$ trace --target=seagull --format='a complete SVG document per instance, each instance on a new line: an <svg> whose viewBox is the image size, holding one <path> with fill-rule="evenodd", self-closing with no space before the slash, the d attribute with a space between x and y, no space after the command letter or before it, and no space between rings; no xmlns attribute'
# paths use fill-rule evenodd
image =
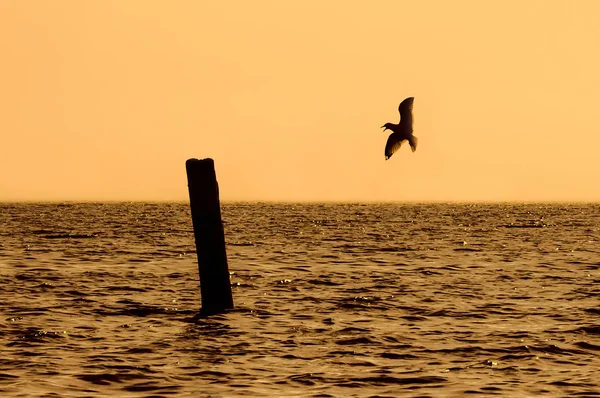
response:
<svg viewBox="0 0 600 398"><path fill-rule="evenodd" d="M416 136L413 135L413 117L412 113L414 97L408 97L400 103L398 110L400 114L400 120L399 124L387 123L382 126L384 131L388 129L394 132L388 138L385 149L385 160L389 159L400 147L404 141L408 141L413 153L416 149L418 140Z"/></svg>

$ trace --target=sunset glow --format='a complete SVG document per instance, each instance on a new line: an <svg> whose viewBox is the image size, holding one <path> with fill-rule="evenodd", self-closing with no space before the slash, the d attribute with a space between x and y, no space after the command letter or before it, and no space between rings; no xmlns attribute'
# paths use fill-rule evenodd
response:
<svg viewBox="0 0 600 398"><path fill-rule="evenodd" d="M185 159L213 157L223 200L346 201L600 201L600 124L597 119L600 103L600 1L377 1L371 2L321 1L100 1L94 2L1 0L0 5L0 131L2 135L0 200L187 200ZM420 145L414 154L406 144L386 162L383 151L388 135L379 128L386 122L398 123L398 105L405 97L414 97L414 133Z"/></svg>

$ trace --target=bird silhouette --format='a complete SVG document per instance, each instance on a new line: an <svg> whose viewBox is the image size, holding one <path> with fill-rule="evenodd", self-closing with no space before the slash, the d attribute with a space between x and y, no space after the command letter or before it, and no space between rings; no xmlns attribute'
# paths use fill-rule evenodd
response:
<svg viewBox="0 0 600 398"><path fill-rule="evenodd" d="M400 114L400 120L399 124L387 123L382 126L384 131L388 129L394 131L388 138L385 148L385 160L389 159L400 147L404 141L408 141L413 153L416 149L418 140L416 136L413 135L413 117L412 113L414 97L408 97L400 103L398 110Z"/></svg>

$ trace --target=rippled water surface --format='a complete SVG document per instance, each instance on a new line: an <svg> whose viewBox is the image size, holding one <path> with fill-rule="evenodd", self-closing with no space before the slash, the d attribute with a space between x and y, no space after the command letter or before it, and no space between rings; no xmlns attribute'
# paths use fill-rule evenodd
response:
<svg viewBox="0 0 600 398"><path fill-rule="evenodd" d="M585 204L303 204L225 203L222 207L235 309L227 314L197 318L201 305L194 240L188 205L163 203L61 204L0 204L0 352L0 395L9 397L160 396L221 397L249 396L296 397L459 397L467 395L519 397L538 396L600 396L600 206Z"/></svg>

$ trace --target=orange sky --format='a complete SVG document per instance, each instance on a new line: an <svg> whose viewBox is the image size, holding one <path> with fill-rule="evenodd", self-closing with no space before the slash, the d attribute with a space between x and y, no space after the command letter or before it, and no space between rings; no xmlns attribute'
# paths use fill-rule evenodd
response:
<svg viewBox="0 0 600 398"><path fill-rule="evenodd" d="M223 200L356 200L411 201L600 200L600 121L600 1L477 1L316 1L160 1L0 0L0 200L187 200L186 158L214 157ZM379 129L385 122L398 123L397 104L407 96L414 96L415 133L420 143L415 154L406 146L385 162L383 151L388 134Z"/></svg>

